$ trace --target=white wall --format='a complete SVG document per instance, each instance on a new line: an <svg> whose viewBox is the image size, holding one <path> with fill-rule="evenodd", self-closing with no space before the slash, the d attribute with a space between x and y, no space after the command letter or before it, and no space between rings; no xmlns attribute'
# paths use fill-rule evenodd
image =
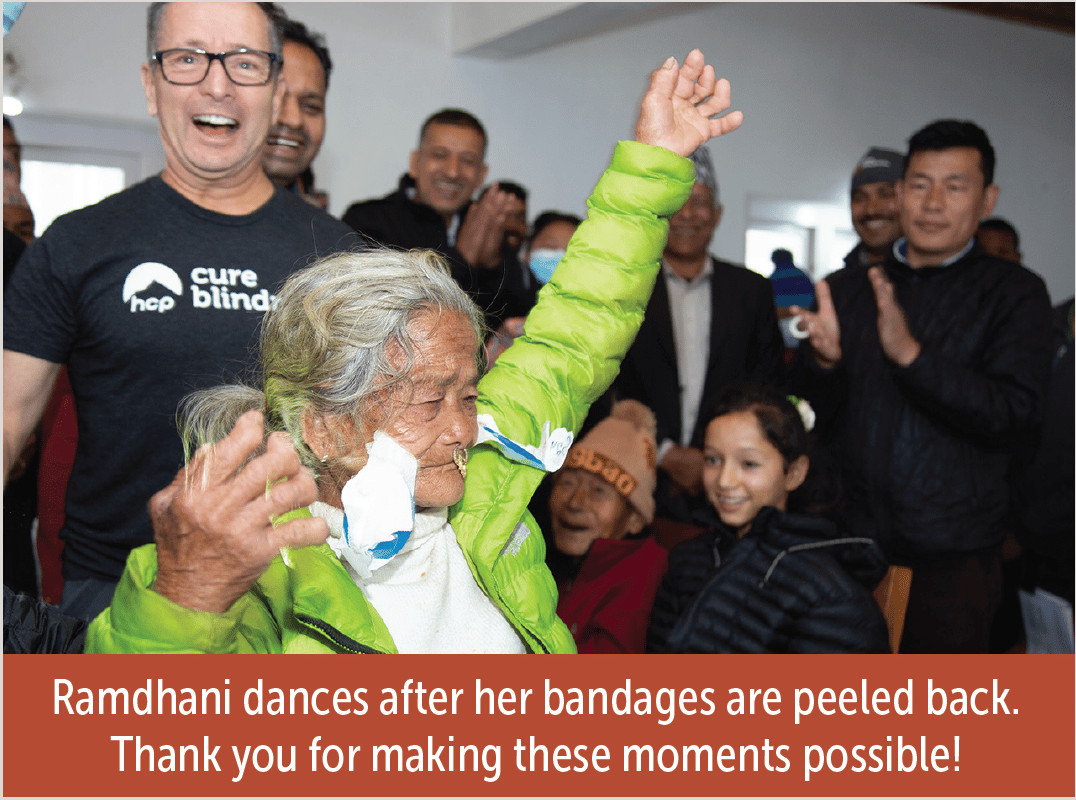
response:
<svg viewBox="0 0 1076 800"><path fill-rule="evenodd" d="M1074 38L938 7L913 4L805 4L723 3L503 62L452 56L452 6L436 3L284 3L290 14L327 35L336 67L330 90L327 140L314 168L338 215L352 201L390 192L404 168L422 118L442 106L459 105L476 113L490 129L490 178L515 178L532 189L532 213L549 206L582 213L587 194L606 163L613 141L632 136L634 109L650 71L666 57L699 45L733 86L734 105L747 117L743 129L711 146L721 181L725 215L714 241L715 253L741 260L747 196L846 203L848 177L856 159L872 144L903 149L911 132L938 117L972 118L988 131L998 152L999 214L1010 218L1021 232L1026 262L1045 278L1056 303L1074 293ZM30 3L4 43L23 64L28 111L119 120L146 118L137 72L143 55L144 8L141 4ZM82 64L57 58L73 42L88 41L104 49Z"/></svg>

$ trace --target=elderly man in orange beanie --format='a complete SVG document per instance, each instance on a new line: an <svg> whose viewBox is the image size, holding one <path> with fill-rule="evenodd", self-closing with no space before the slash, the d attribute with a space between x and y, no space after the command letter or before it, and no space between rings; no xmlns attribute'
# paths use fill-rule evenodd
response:
<svg viewBox="0 0 1076 800"><path fill-rule="evenodd" d="M564 467L555 476L550 501L553 544L569 568L558 580L559 598L557 613L570 628L580 653L643 653L650 608L667 564L667 553L647 533L654 516L656 477L656 423L652 411L635 400L625 400L615 404L609 417L601 421L569 451Z"/></svg>

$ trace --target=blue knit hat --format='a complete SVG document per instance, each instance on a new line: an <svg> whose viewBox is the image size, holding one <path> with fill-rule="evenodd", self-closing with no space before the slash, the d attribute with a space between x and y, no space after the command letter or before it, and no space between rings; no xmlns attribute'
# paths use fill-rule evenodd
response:
<svg viewBox="0 0 1076 800"><path fill-rule="evenodd" d="M813 285L809 277L800 269L794 265L791 253L783 248L773 251L771 258L776 267L770 278L774 293L775 303L778 308L785 308L795 305L804 308L811 308L815 298Z"/></svg>

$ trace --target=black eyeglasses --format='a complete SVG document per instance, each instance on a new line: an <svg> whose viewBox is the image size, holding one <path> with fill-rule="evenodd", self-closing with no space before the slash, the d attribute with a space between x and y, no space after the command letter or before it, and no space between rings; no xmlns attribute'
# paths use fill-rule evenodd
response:
<svg viewBox="0 0 1076 800"><path fill-rule="evenodd" d="M211 53L198 49L175 48L155 52L153 58L160 66L165 80L175 85L195 85L204 80L213 61L220 60L228 78L237 85L264 85L272 78L274 64L279 61L276 54L257 50L243 49L218 53Z"/></svg>

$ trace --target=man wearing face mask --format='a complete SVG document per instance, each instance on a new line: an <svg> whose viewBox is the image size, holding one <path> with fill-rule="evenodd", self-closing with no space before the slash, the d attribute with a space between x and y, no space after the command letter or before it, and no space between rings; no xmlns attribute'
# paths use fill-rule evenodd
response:
<svg viewBox="0 0 1076 800"><path fill-rule="evenodd" d="M554 211L544 211L537 217L530 238L524 249L523 258L525 272L532 294L551 279L554 271L565 253L568 243L581 221L576 215ZM524 331L525 316L514 316L506 319L486 341L486 363L491 366L500 354L512 344Z"/></svg>
<svg viewBox="0 0 1076 800"><path fill-rule="evenodd" d="M636 399L651 408L657 417L658 516L689 522L707 504L701 491L703 426L698 425L708 402L727 383L746 378L773 385L782 382L784 347L777 321L772 290L768 279L741 266L717 259L706 252L722 215L716 175L707 149L701 148L691 156L696 168L696 181L686 205L672 217L662 268L638 335L605 402L597 407L606 409L611 396ZM601 411L593 412L590 419L597 420Z"/></svg>
<svg viewBox="0 0 1076 800"><path fill-rule="evenodd" d="M564 254L568 243L581 221L579 217L571 214L555 211L544 211L536 218L526 250L525 256L531 271L539 284L543 285L548 282Z"/></svg>

